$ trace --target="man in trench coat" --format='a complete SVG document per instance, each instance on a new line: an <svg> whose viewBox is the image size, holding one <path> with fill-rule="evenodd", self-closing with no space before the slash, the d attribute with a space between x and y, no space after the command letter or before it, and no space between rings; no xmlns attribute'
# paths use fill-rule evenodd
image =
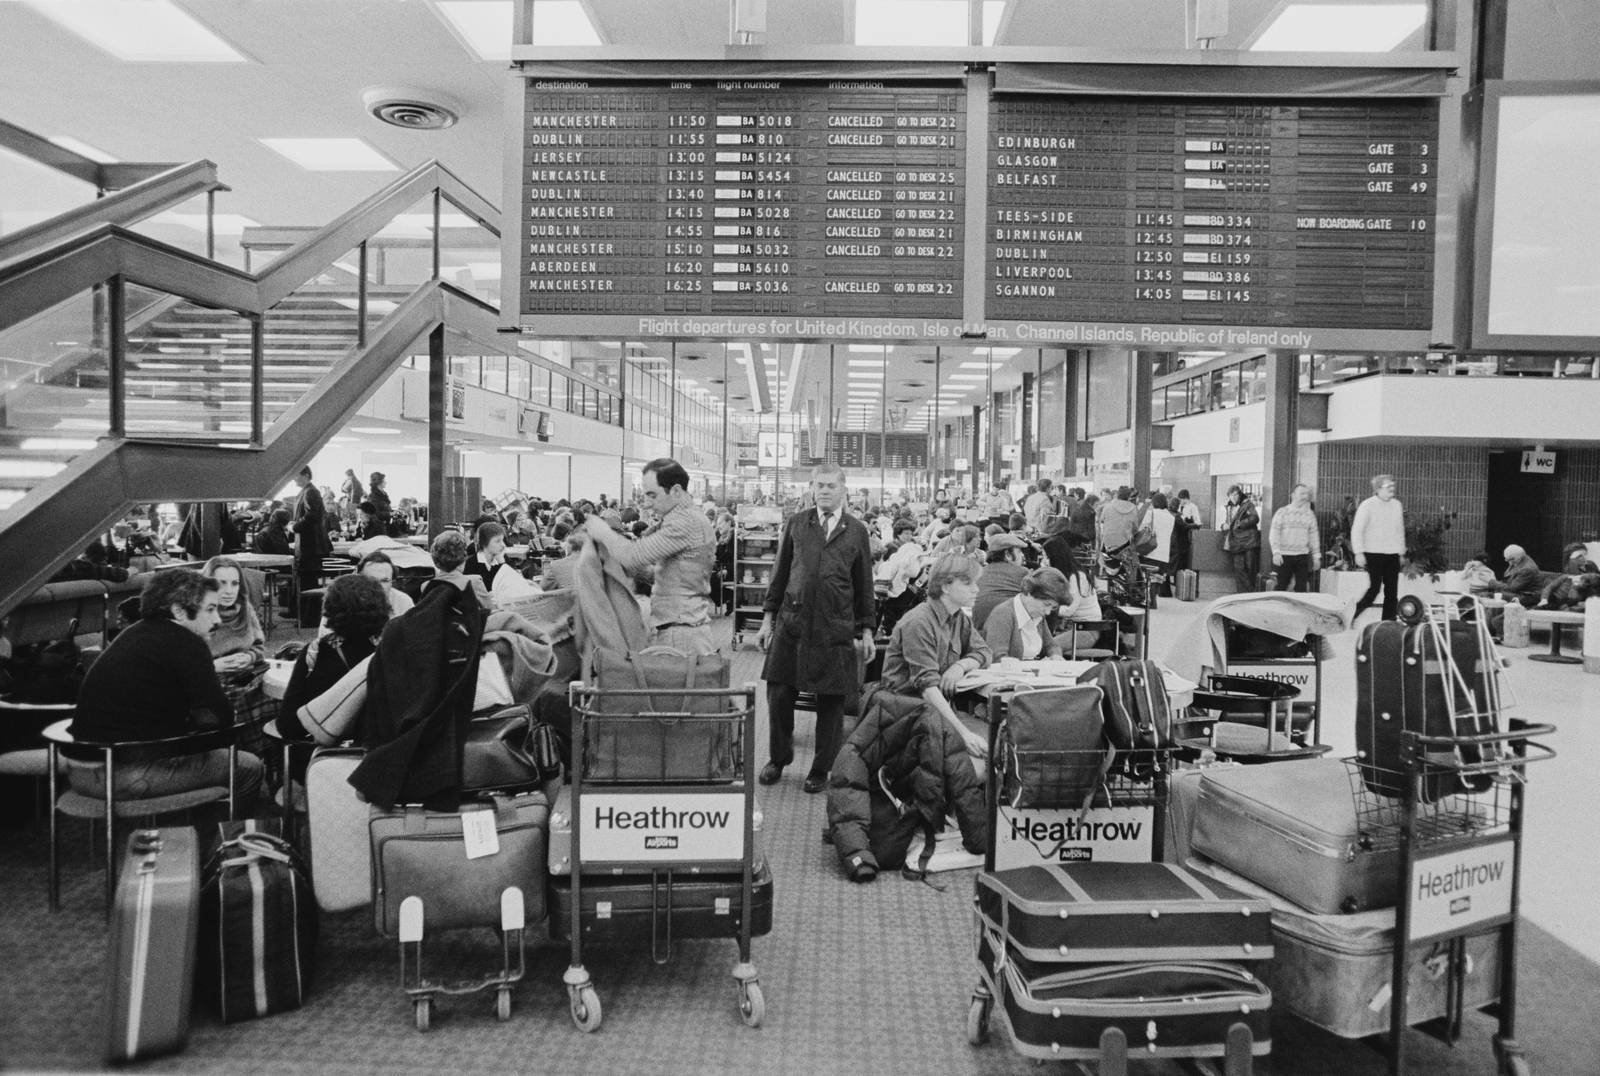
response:
<svg viewBox="0 0 1600 1076"><path fill-rule="evenodd" d="M865 524L845 511L846 490L843 472L836 464L826 463L813 469L812 487L817 505L794 514L784 526L757 641L767 653L762 676L767 683L771 759L758 775L761 784L775 784L793 759L794 703L798 690L816 694L817 750L803 788L810 794L825 789L828 771L841 743L843 713L849 699L859 692L859 669L874 653L875 608L870 541Z"/></svg>

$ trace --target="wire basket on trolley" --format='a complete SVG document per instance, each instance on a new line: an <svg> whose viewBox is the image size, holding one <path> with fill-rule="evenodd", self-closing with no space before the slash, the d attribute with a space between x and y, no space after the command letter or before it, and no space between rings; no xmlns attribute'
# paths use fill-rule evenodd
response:
<svg viewBox="0 0 1600 1076"><path fill-rule="evenodd" d="M601 692L588 688L573 692L574 718L581 717L583 781L594 784L660 783L685 784L723 784L743 780L745 723L754 704L738 705L727 689L613 689Z"/></svg>

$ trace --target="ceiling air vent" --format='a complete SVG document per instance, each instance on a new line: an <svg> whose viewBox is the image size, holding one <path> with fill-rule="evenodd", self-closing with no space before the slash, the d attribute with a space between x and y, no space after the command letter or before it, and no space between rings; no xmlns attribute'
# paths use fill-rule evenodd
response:
<svg viewBox="0 0 1600 1076"><path fill-rule="evenodd" d="M460 106L442 94L409 88L375 87L364 90L362 97L365 108L376 119L390 125L409 130L438 130L452 127L459 119Z"/></svg>

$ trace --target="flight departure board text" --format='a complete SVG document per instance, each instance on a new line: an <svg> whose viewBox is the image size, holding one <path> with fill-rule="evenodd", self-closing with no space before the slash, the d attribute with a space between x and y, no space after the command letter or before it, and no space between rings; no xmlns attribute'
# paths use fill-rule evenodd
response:
<svg viewBox="0 0 1600 1076"><path fill-rule="evenodd" d="M1313 327L1427 331L1433 313L1433 256L1438 157L1438 107L1436 101L1390 99L1290 102L997 94L990 101L986 223L985 318L1025 323L1032 331L1055 321L1166 326L1133 342L1145 346L1270 342L1275 333L1184 332L1183 326Z"/></svg>
<svg viewBox="0 0 1600 1076"><path fill-rule="evenodd" d="M542 332L581 331L585 318L643 335L722 336L739 319L781 319L779 336L844 336L853 320L961 317L966 185L965 92L961 83L766 80L548 81L528 80L523 119L519 310L524 327Z"/></svg>

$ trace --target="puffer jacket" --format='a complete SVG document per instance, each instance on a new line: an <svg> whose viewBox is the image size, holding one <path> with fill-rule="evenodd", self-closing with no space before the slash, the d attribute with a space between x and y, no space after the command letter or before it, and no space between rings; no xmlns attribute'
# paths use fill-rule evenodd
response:
<svg viewBox="0 0 1600 1076"><path fill-rule="evenodd" d="M847 868L861 861L881 870L903 867L910 843L919 831L931 838L943 829L946 815L954 813L967 851L980 855L988 845L988 826L984 790L962 738L919 697L878 690L867 699L862 719L839 752L832 767L828 795L829 823L833 846Z"/></svg>

